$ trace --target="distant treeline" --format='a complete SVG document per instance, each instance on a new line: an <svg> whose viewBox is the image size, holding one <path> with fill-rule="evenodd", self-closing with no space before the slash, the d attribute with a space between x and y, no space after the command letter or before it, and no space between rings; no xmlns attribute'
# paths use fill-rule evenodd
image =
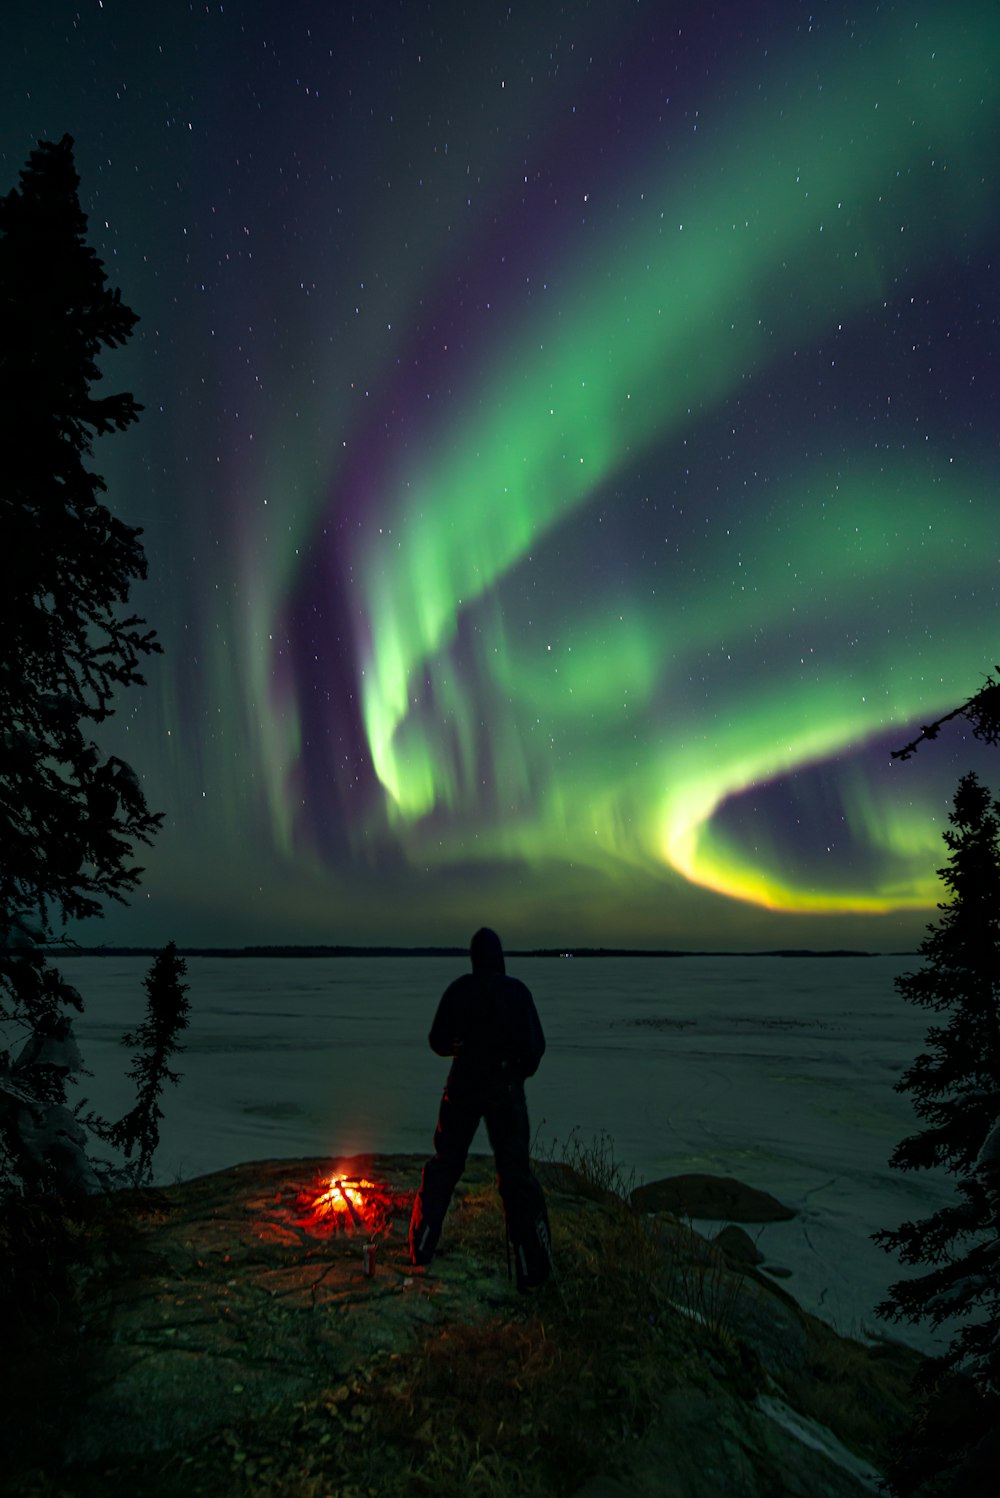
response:
<svg viewBox="0 0 1000 1498"><path fill-rule="evenodd" d="M265 958L445 957L463 959L469 957L466 947L334 946L275 945L239 947L177 948L178 955L184 957ZM910 956L909 952L881 953L848 949L777 949L761 951L723 951L574 947L575 948L509 949L505 955L512 958L644 958L725 957L744 958L763 957L808 958L895 956ZM158 949L145 947L67 947L49 949L61 956L106 957L156 956Z"/></svg>

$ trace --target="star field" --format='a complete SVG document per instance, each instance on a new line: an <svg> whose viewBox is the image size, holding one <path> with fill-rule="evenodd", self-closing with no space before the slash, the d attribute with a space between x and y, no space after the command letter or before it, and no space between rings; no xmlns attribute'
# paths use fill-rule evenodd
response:
<svg viewBox="0 0 1000 1498"><path fill-rule="evenodd" d="M6 191L38 138L73 134L91 240L141 322L128 349L105 360L109 388L131 387L146 408L135 430L95 448L116 512L144 528L151 580L133 601L165 645L144 689L123 702L105 743L133 763L166 821L137 900L84 940L455 942L486 920L511 944L893 947L915 943L940 896L941 833L959 774L969 767L1000 784L991 756L958 723L904 765L889 752L974 690L997 657L997 294L1000 18L981 4L589 4L163 4L154 13L82 0L10 21L0 146Z"/></svg>

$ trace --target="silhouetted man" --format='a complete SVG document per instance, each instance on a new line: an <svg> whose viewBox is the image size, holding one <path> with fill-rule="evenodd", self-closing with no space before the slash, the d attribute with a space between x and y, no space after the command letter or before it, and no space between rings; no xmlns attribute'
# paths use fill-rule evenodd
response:
<svg viewBox="0 0 1000 1498"><path fill-rule="evenodd" d="M506 975L501 943L495 932L483 927L473 937L470 946L472 971L451 983L442 997L428 1038L432 1049L440 1056L453 1056L434 1137L435 1156L425 1164L410 1223L410 1255L414 1264L426 1265L433 1256L453 1190L463 1172L469 1149L480 1121L484 1118L496 1162L498 1187L515 1256L518 1289L526 1290L545 1281L549 1273L549 1228L544 1194L529 1165L529 1123L523 1083L536 1071L546 1045L531 993L522 982Z"/></svg>

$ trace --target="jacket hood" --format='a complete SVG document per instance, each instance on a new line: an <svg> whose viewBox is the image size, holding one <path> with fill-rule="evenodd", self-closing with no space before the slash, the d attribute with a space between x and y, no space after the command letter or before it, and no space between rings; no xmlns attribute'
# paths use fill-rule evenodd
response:
<svg viewBox="0 0 1000 1498"><path fill-rule="evenodd" d="M492 971L505 975L505 966L503 952L499 937L492 929L483 927L476 932L470 943L470 955L473 973Z"/></svg>

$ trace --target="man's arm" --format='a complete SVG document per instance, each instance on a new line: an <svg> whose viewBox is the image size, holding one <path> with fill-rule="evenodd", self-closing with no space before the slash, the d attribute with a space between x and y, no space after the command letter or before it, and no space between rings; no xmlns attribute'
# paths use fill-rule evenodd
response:
<svg viewBox="0 0 1000 1498"><path fill-rule="evenodd" d="M456 1024L457 1017L453 991L453 984L445 992L441 999L428 1037L431 1049L438 1055L444 1057L456 1055L460 1047L461 1043Z"/></svg>
<svg viewBox="0 0 1000 1498"><path fill-rule="evenodd" d="M530 991L524 986L523 1061L523 1067L525 1078L535 1074L545 1050L545 1040L540 1020Z"/></svg>

